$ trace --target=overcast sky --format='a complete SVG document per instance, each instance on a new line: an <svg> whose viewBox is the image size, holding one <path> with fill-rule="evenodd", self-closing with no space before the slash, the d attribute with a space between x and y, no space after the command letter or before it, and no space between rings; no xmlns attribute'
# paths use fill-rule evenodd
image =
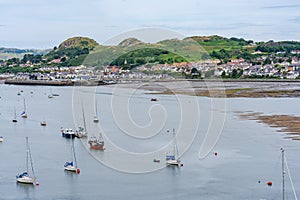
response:
<svg viewBox="0 0 300 200"><path fill-rule="evenodd" d="M66 39L73 36L85 36L93 38L100 43L104 43L111 38L122 33L138 29L146 28L167 29L187 36L198 35L213 35L215 34L228 37L241 37L257 41L276 40L300 40L300 0L294 0L185 0L153 0L149 1L141 0L75 0L71 1L63 0L0 0L0 46L8 47L29 48L51 48Z"/></svg>

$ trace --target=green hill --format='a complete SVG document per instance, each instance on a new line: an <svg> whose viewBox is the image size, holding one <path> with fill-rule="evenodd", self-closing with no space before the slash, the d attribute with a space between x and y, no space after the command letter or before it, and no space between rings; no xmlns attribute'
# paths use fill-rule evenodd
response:
<svg viewBox="0 0 300 200"><path fill-rule="evenodd" d="M140 65L149 63L152 64L159 64L181 62L199 61L202 58L208 55L202 47L196 42L192 40L179 40L175 39L169 40L165 40L154 44L144 43L134 38L130 38L123 41L117 46L99 46L94 49L86 59L84 64L87 65L99 66L108 65L117 65L130 69Z"/></svg>
<svg viewBox="0 0 300 200"><path fill-rule="evenodd" d="M62 61L61 65L64 66L77 66L82 64L86 57L90 52L92 50L97 46L99 45L95 40L85 37L72 37L62 42L58 47L54 47L54 49L46 55L46 58L48 62L49 62L54 59L63 58Z"/></svg>
<svg viewBox="0 0 300 200"><path fill-rule="evenodd" d="M188 62L197 61L205 59L218 59L225 63L233 58L243 58L250 61L259 56L251 53L259 50L266 54L283 50L300 49L300 42L271 42L273 41L256 43L251 40L246 40L242 38L237 38L233 37L229 38L214 35L212 36L194 36L185 38L181 40L175 39L164 40L153 44L143 42L135 38L129 38L124 40L115 46L106 46L100 45L95 41L91 39L83 37L75 37L68 39L60 44L58 48L54 48L46 57L48 61L57 58L64 58L62 63L59 65L66 66L75 66L83 64L89 66L95 66L116 65L121 66L126 69L131 69L144 64L156 64Z"/></svg>
<svg viewBox="0 0 300 200"><path fill-rule="evenodd" d="M59 45L58 50L65 49L80 48L89 48L87 49L91 50L97 46L99 45L95 40L85 37L73 37L64 41Z"/></svg>

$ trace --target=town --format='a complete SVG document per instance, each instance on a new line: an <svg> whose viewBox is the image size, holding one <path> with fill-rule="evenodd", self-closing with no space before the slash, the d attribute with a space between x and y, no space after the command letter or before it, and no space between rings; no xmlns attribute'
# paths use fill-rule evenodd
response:
<svg viewBox="0 0 300 200"><path fill-rule="evenodd" d="M0 60L0 79L5 79L7 83L26 83L31 82L70 85L78 83L89 85L90 84L100 84L117 83L136 80L163 80L186 79L214 79L218 78L227 79L270 79L279 80L286 79L293 80L300 79L300 56L299 43L291 42L278 43L271 41L261 44L256 44L252 41L247 41L243 39L232 38L228 39L217 36L213 36L208 39L201 37L196 38L201 45L214 44L217 42L228 42L228 47L208 52L206 56L198 59L192 59L178 58L166 51L157 50L155 46L149 46L155 49L151 50L148 46L141 46L147 50L140 48L138 53L127 54L117 57L117 59L111 62L101 63L101 65L85 62L94 48L98 45L95 41L87 38L72 38L67 40L44 56L38 55L25 54L22 58L12 58L4 60ZM123 49L131 45L145 45L136 39L129 39L120 43ZM174 41L185 47L181 41ZM286 44L292 44L288 48L284 48ZM153 62L147 62L150 56ZM163 60L161 55L168 56ZM141 56L134 59L134 55ZM237 52L237 48L242 49Z"/></svg>

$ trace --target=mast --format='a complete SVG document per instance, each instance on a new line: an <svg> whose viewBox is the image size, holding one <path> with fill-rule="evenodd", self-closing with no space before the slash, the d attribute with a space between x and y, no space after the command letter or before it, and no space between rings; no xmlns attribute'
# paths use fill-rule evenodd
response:
<svg viewBox="0 0 300 200"><path fill-rule="evenodd" d="M174 143L174 148L173 146L174 150L173 148L174 154L175 155L177 156L175 156L177 160L178 158L179 160L179 154L177 144L175 132L175 129L173 128Z"/></svg>
<svg viewBox="0 0 300 200"><path fill-rule="evenodd" d="M77 170L77 163L75 151L74 144L74 139L72 139L72 148L74 159L75 166Z"/></svg>
<svg viewBox="0 0 300 200"><path fill-rule="evenodd" d="M26 113L26 109L25 98L23 98L24 109L24 113Z"/></svg>
<svg viewBox="0 0 300 200"><path fill-rule="evenodd" d="M14 119L16 119L16 108L14 106Z"/></svg>
<svg viewBox="0 0 300 200"><path fill-rule="evenodd" d="M84 112L83 104L81 101L82 107L82 111L83 119L84 127L84 131L87 132L86 125L85 117Z"/></svg>
<svg viewBox="0 0 300 200"><path fill-rule="evenodd" d="M28 137L26 137L28 149L28 152L30 161L32 173L33 177L36 178L34 171L33 163L32 159L31 152L28 140ZM28 169L28 166L27 167Z"/></svg>
<svg viewBox="0 0 300 200"><path fill-rule="evenodd" d="M282 200L285 200L285 178L284 163L284 150L285 149L281 148L282 158Z"/></svg>
<svg viewBox="0 0 300 200"><path fill-rule="evenodd" d="M29 166L28 168L29 164L29 150L28 137L26 137L26 150L27 148L26 153L26 172L29 173L29 168L28 170Z"/></svg>
<svg viewBox="0 0 300 200"><path fill-rule="evenodd" d="M95 104L96 109L96 113L94 114L96 114L96 118L98 118L98 113L97 109L98 111L97 106L97 96L95 102L96 106Z"/></svg>

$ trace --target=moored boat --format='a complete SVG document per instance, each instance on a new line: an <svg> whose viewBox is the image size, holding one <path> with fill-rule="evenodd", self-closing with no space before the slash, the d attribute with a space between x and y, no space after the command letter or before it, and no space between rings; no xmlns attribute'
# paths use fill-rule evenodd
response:
<svg viewBox="0 0 300 200"><path fill-rule="evenodd" d="M16 123L17 121L16 110L14 106L14 119L13 117L12 122Z"/></svg>
<svg viewBox="0 0 300 200"><path fill-rule="evenodd" d="M104 142L103 140L99 138L99 139L94 136L92 136L89 140L88 142L90 146L90 149L101 150L105 150L104 146Z"/></svg>
<svg viewBox="0 0 300 200"><path fill-rule="evenodd" d="M41 122L40 123L41 126L46 126L46 121L43 121Z"/></svg>
<svg viewBox="0 0 300 200"><path fill-rule="evenodd" d="M72 145L71 147L73 156L72 161L67 161L64 165L64 170L77 173L80 173L80 169L78 168L77 163L75 151L74 140L72 140Z"/></svg>
<svg viewBox="0 0 300 200"><path fill-rule="evenodd" d="M26 107L25 98L23 99L24 109L24 110L21 114L22 119L23 118L27 118L28 116L26 111Z"/></svg>
<svg viewBox="0 0 300 200"><path fill-rule="evenodd" d="M75 138L76 136L73 130L69 128L64 129L66 130L62 129L61 130L62 137L68 138L71 139Z"/></svg>
<svg viewBox="0 0 300 200"><path fill-rule="evenodd" d="M16 177L16 181L19 183L29 184L33 184L35 182L36 178L34 174L34 170L33 165L32 158L28 141L28 137L26 137L26 144L27 148L26 153L26 171L17 175ZM30 164L31 168L32 175L29 174L29 166Z"/></svg>
<svg viewBox="0 0 300 200"><path fill-rule="evenodd" d="M177 144L176 139L175 133L175 129L173 129L174 142L173 143L173 151L169 153L166 154L166 164L169 165L178 166L182 166L179 156Z"/></svg>

